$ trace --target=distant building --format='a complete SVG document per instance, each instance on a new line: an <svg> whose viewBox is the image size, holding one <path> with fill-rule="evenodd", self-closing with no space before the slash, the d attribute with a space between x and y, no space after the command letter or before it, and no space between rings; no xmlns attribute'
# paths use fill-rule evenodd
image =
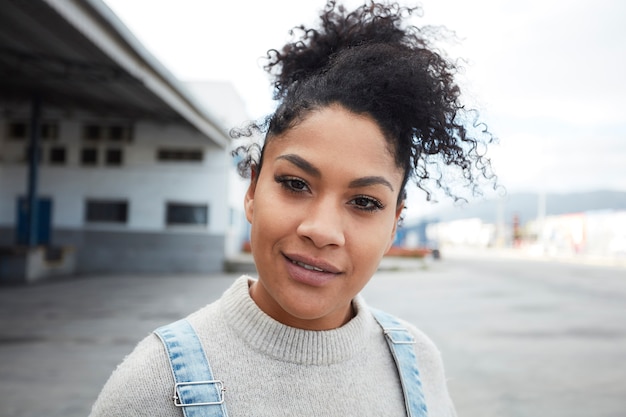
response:
<svg viewBox="0 0 626 417"><path fill-rule="evenodd" d="M201 81L187 82L186 85L194 96L213 114L222 125L230 129L243 128L250 123L248 111L244 102L232 83L227 81L214 81ZM225 249L227 258L236 257L241 252L244 242L248 240L250 227L245 217L243 202L245 192L249 182L238 175L236 168L237 159L231 157L230 161L231 165L228 170L229 227L227 232ZM230 149L235 148L243 143L233 140ZM244 138L246 145L250 140L255 140L259 138Z"/></svg>
<svg viewBox="0 0 626 417"><path fill-rule="evenodd" d="M226 254L226 243L233 217L229 202L230 160L227 127L145 49L101 0L66 1L59 0L6 1L0 9L0 246L48 247L49 245L74 247L77 273L174 272L209 272L222 270Z"/></svg>

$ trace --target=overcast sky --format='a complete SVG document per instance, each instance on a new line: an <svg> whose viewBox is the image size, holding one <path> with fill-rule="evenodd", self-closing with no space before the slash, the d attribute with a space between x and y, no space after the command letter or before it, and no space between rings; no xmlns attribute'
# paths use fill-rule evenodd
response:
<svg viewBox="0 0 626 417"><path fill-rule="evenodd" d="M523 2L511 0L422 0L424 16L415 20L416 24L441 24L456 32L462 42L447 47L450 55L467 59L463 83L466 90L466 101L479 109L501 142L490 151L496 172L509 192L528 191L566 192L602 189L626 190L626 81L626 3L622 0L527 0ZM251 117L260 118L272 110L269 81L258 62L267 49L281 47L288 38L288 30L297 24L314 22L324 0L244 0L240 1L174 0L104 0L150 51L180 80L231 80L247 104ZM360 1L346 0L344 4L355 6Z"/></svg>

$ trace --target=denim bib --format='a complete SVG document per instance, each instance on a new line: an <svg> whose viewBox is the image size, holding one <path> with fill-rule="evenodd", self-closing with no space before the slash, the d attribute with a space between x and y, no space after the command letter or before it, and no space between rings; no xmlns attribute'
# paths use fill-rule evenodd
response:
<svg viewBox="0 0 626 417"><path fill-rule="evenodd" d="M224 401L225 388L223 382L214 378L207 358L194 329L185 318L171 324L158 328L155 332L165 346L175 381L172 398L176 406L181 408L185 417L227 417ZM393 316L379 310L371 309L372 313L381 327L395 362L401 382L408 417L427 417L427 410L414 349L415 340L408 330Z"/></svg>

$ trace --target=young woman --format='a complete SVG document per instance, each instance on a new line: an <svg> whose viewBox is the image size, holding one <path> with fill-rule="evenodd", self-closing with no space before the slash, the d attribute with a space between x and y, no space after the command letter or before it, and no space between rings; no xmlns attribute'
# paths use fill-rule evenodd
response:
<svg viewBox="0 0 626 417"><path fill-rule="evenodd" d="M404 205L405 188L412 178L427 194L431 183L451 193L441 172L457 168L465 185L475 188L479 178L490 178L489 161L476 152L480 140L469 135L463 121L476 122L465 117L454 78L456 67L437 53L418 28L404 26L404 20L413 10L396 5L369 3L349 13L331 0L322 13L319 29L299 28L300 38L269 54L268 70L275 76L275 98L280 101L277 109L260 128L266 133L263 146L240 149L245 156L240 169L250 174L250 185L245 197L245 212L251 224L251 245L259 279L243 276L216 302L144 339L111 376L94 406L91 416L182 416L202 415L259 416L455 416L447 388L440 355L431 341L412 325L370 309L358 294L375 273L382 257L391 246Z"/></svg>

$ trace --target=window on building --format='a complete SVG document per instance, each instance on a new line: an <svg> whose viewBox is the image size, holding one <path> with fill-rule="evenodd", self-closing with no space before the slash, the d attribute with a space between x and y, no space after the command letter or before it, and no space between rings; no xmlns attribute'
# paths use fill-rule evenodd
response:
<svg viewBox="0 0 626 417"><path fill-rule="evenodd" d="M20 140L28 139L30 134L30 125L24 121L8 123L7 134L9 139ZM40 125L40 140L54 140L58 139L58 134L59 130L57 122L45 122Z"/></svg>
<svg viewBox="0 0 626 417"><path fill-rule="evenodd" d="M108 140L116 142L130 142L132 139L133 133L131 125L111 125L108 130Z"/></svg>
<svg viewBox="0 0 626 417"><path fill-rule="evenodd" d="M53 122L46 122L48 123L43 123L41 126L41 139L44 140L48 140L52 141L58 139L58 124Z"/></svg>
<svg viewBox="0 0 626 417"><path fill-rule="evenodd" d="M96 141L102 138L102 129L100 125L90 124L83 126L83 139L92 141Z"/></svg>
<svg viewBox="0 0 626 417"><path fill-rule="evenodd" d="M109 130L109 139L113 141L120 141L124 139L124 130L122 126L111 126Z"/></svg>
<svg viewBox="0 0 626 417"><path fill-rule="evenodd" d="M196 204L174 203L167 203L166 210L166 225L208 225L208 219L209 209L207 204Z"/></svg>
<svg viewBox="0 0 626 417"><path fill-rule="evenodd" d="M58 146L54 146L49 149L49 163L53 165L64 165L66 162L66 148L64 147Z"/></svg>
<svg viewBox="0 0 626 417"><path fill-rule="evenodd" d="M9 122L7 130L7 134L8 138L13 139L26 139L28 134L28 128L26 122Z"/></svg>
<svg viewBox="0 0 626 417"><path fill-rule="evenodd" d="M106 152L105 157L105 161L106 165L111 166L118 166L122 165L123 161L123 153L121 149L107 149Z"/></svg>
<svg viewBox="0 0 626 417"><path fill-rule="evenodd" d="M197 149L175 149L169 148L167 149L159 149L157 152L157 158L159 161L170 162L202 162L204 158L203 150Z"/></svg>
<svg viewBox="0 0 626 417"><path fill-rule="evenodd" d="M96 148L83 148L81 151L81 164L87 166L93 166L97 165L98 161L98 149Z"/></svg>
<svg viewBox="0 0 626 417"><path fill-rule="evenodd" d="M83 126L83 131L82 136L85 141L98 141L121 142L131 142L133 133L132 125L127 124L88 123Z"/></svg>
<svg viewBox="0 0 626 417"><path fill-rule="evenodd" d="M85 218L86 222L111 223L127 223L128 219L128 202L124 200L87 200L86 203Z"/></svg>

